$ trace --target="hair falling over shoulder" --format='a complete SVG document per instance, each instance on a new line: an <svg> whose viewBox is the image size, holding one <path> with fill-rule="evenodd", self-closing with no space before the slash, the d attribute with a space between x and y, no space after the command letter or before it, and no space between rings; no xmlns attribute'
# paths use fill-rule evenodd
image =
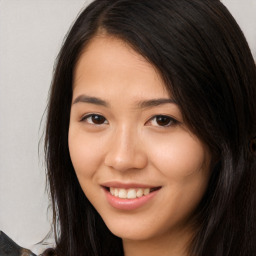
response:
<svg viewBox="0 0 256 256"><path fill-rule="evenodd" d="M209 146L213 157L211 173L208 188L195 213L194 224L197 228L189 249L190 255L205 256L256 256L256 165L255 146L250 146L256 135L256 69L254 61L245 38L235 20L219 0L95 0L81 13L71 28L59 53L52 82L47 112L47 120L45 142L47 173L52 203L56 242L56 248L45 251L44 256L77 256L88 255L93 256L124 255L121 239L110 232L97 212L83 193L78 181L69 155L68 140L69 122L72 94L73 71L82 51L94 36L102 32L118 38L129 44L133 49L147 60L156 68L166 84L166 89L170 92L181 107L184 118L196 135Z"/></svg>

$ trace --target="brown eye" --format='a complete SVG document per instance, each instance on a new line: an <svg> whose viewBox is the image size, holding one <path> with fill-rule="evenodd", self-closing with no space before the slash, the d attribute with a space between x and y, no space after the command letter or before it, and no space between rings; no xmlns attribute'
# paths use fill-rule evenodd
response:
<svg viewBox="0 0 256 256"><path fill-rule="evenodd" d="M101 125L107 123L107 121L105 117L101 115L93 114L89 114L91 115L88 115L84 117L83 117L81 121L84 121L90 124L99 125Z"/></svg>
<svg viewBox="0 0 256 256"><path fill-rule="evenodd" d="M154 126L159 126L166 127L177 124L177 121L171 117L163 115L157 115L159 116L154 116L151 120L151 124Z"/></svg>

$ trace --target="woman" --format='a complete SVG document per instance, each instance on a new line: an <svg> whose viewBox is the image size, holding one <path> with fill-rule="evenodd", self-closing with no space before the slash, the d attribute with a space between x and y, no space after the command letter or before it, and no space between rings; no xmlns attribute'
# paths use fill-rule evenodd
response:
<svg viewBox="0 0 256 256"><path fill-rule="evenodd" d="M124 0L96 0L81 13L69 32L58 58L49 101L45 143L47 170L53 207L54 224L56 237L56 248L46 251L44 255L134 255L193 255L200 256L255 255L255 187L256 85L256 71L252 56L242 32L226 8L217 0L142 0L138 1Z"/></svg>

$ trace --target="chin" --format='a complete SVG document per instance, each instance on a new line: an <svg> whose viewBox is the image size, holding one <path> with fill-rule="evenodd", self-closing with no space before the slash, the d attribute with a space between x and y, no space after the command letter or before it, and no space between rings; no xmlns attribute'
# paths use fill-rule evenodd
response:
<svg viewBox="0 0 256 256"><path fill-rule="evenodd" d="M132 221L126 221L128 222L122 221L106 221L105 223L110 231L116 236L124 240L124 239L131 240L147 240L155 236L158 234L157 230L148 224L146 223L135 223ZM119 217L122 218L122 216Z"/></svg>
<svg viewBox="0 0 256 256"><path fill-rule="evenodd" d="M131 229L129 229L121 230L117 228L109 230L116 236L122 239L123 240L135 240L133 241L147 240L151 238L150 232L144 230L140 230L136 229L137 230Z"/></svg>

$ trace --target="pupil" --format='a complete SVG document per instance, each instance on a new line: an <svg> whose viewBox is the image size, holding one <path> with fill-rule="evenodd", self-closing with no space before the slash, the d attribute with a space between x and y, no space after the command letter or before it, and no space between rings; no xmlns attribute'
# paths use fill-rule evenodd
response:
<svg viewBox="0 0 256 256"><path fill-rule="evenodd" d="M102 116L98 115L94 115L93 117L92 115L92 119L93 123L98 124L103 124L105 122L105 118Z"/></svg>
<svg viewBox="0 0 256 256"><path fill-rule="evenodd" d="M158 117L157 118L157 123L158 125L163 126L169 125L170 121L170 118L165 116L160 116Z"/></svg>

